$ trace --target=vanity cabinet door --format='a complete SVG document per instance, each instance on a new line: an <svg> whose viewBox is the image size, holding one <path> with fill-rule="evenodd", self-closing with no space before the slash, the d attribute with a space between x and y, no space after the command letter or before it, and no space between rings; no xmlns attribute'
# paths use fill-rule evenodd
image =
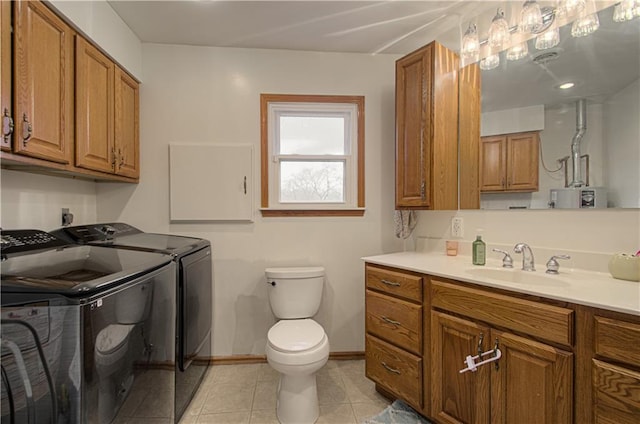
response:
<svg viewBox="0 0 640 424"><path fill-rule="evenodd" d="M539 136L537 132L527 132L494 136L482 137L480 153L480 191L485 192L502 192L506 191L521 192L531 192L538 191L539 183L538 169L539 165Z"/></svg>
<svg viewBox="0 0 640 424"><path fill-rule="evenodd" d="M479 346L483 352L491 348L489 341L489 328L474 322L432 310L431 319L431 415L441 423L452 424L488 424L490 420L490 375L491 367L487 365L478 368L476 372L467 372L460 374L460 370L466 367L465 358L469 355L477 355Z"/></svg>
<svg viewBox="0 0 640 424"><path fill-rule="evenodd" d="M487 365L491 370L491 422L497 424L520 423L553 424L571 424L573 417L573 354L529 339L492 329L491 334L492 343L497 340L502 356L496 363Z"/></svg>

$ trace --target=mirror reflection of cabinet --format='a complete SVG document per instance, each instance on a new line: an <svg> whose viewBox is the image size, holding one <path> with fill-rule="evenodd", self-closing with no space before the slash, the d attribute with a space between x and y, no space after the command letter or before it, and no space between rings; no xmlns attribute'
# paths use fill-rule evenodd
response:
<svg viewBox="0 0 640 424"><path fill-rule="evenodd" d="M508 134L481 138L480 159L480 187L482 192L501 192L505 191L522 192L532 192L538 190L539 143L539 132L528 132L526 133Z"/></svg>

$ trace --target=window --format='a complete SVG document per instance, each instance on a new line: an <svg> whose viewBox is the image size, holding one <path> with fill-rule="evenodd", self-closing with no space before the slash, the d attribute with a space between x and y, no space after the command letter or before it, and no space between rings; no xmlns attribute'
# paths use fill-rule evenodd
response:
<svg viewBox="0 0 640 424"><path fill-rule="evenodd" d="M281 95L261 94L261 170L262 186L261 209L263 216L362 216L364 212L364 96Z"/></svg>

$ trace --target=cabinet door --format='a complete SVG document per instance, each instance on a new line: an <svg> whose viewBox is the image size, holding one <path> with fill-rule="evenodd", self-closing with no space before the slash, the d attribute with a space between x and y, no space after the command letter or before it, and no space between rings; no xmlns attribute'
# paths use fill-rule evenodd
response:
<svg viewBox="0 0 640 424"><path fill-rule="evenodd" d="M396 208L403 207L415 207L428 208L431 204L430 194L427 186L430 173L430 162L429 157L431 138L430 122L432 89L431 84L432 54L432 46L428 45L396 62Z"/></svg>
<svg viewBox="0 0 640 424"><path fill-rule="evenodd" d="M11 93L11 2L3 1L0 4L0 116L2 121L0 139L0 149L10 151L11 147L11 136L13 123L12 118Z"/></svg>
<svg viewBox="0 0 640 424"><path fill-rule="evenodd" d="M529 133L515 134L507 136L507 189L514 191L538 191L539 139L537 132Z"/></svg>
<svg viewBox="0 0 640 424"><path fill-rule="evenodd" d="M483 137L481 141L480 156L480 187L481 191L503 191L506 186L507 149L505 136L493 136L489 137Z"/></svg>
<svg viewBox="0 0 640 424"><path fill-rule="evenodd" d="M573 354L553 347L508 333L492 330L491 341L498 340L502 356L498 362L498 368L491 366L491 422L495 424L522 423L553 424L568 424L572 422L573 401Z"/></svg>
<svg viewBox="0 0 640 424"><path fill-rule="evenodd" d="M117 161L116 168L116 174L134 178L139 178L139 86L137 82L127 74L116 66L115 73L115 145Z"/></svg>
<svg viewBox="0 0 640 424"><path fill-rule="evenodd" d="M68 26L41 2L37 1L13 1L14 9L14 71L15 141L13 145L14 152L61 163L71 163L73 154L73 30Z"/></svg>
<svg viewBox="0 0 640 424"><path fill-rule="evenodd" d="M431 320L431 413L440 423L473 424L482 424L489 423L490 381L490 366L479 367L476 372L459 373L459 369L466 368L465 359L468 355L477 355L479 344L483 351L490 347L488 341L481 342L481 334L485 338L489 338L489 328L473 322L438 312L432 311ZM528 421L512 421L514 423Z"/></svg>
<svg viewBox="0 0 640 424"><path fill-rule="evenodd" d="M115 65L111 60L81 37L77 37L76 42L76 166L99 171L114 172L116 163L116 153L114 147L114 75Z"/></svg>

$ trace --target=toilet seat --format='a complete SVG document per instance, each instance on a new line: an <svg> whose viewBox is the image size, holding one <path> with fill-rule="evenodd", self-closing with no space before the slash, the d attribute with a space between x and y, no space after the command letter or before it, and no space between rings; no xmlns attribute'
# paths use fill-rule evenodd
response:
<svg viewBox="0 0 640 424"><path fill-rule="evenodd" d="M318 323L311 319L297 319L295 320L283 320L276 323L268 332L267 338L270 346L274 349L280 352L294 354L312 350L321 344L326 337L325 331Z"/></svg>
<svg viewBox="0 0 640 424"><path fill-rule="evenodd" d="M134 324L127 325L119 324L110 324L99 332L96 338L95 351L96 362L104 366L109 366L115 363L126 353L126 349L122 349L122 347L126 346L129 338L129 335L135 326Z"/></svg>

